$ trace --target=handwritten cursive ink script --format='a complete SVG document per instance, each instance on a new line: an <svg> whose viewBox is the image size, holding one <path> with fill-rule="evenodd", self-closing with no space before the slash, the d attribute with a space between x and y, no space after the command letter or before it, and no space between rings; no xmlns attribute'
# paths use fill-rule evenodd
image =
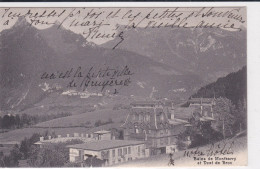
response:
<svg viewBox="0 0 260 169"><path fill-rule="evenodd" d="M206 149L198 148L191 150L185 150L183 156L186 157L199 157L206 156L208 157L222 155L231 155L235 152L233 150L234 142L233 140L232 142L226 143L221 143L223 142L216 144L212 144Z"/></svg>
<svg viewBox="0 0 260 169"><path fill-rule="evenodd" d="M130 30L134 30L138 28L145 29L181 28L196 29L206 28L209 29L222 29L230 31L242 31L242 28L246 28L245 15L245 7L228 7L224 8L218 7L199 7L193 8L175 7L173 8L20 8L0 8L0 15L1 19L0 24L2 29L10 28L20 18L26 18L26 20L30 25L40 29L48 28L56 24L58 29L65 28L83 36L87 42L92 42L99 45L109 41L114 40L113 44L111 48L114 49L118 47L126 39L125 34Z"/></svg>
<svg viewBox="0 0 260 169"><path fill-rule="evenodd" d="M79 88L83 91L84 91L88 88L99 88L101 92L103 92L105 88L109 88L114 87L115 89L115 94L118 93L118 89L116 87L121 87L129 86L131 82L131 76L134 74L127 65L122 68L113 68L109 66L108 66L104 68L100 68L98 69L94 67L86 68L80 67L82 66L77 67L77 69L71 68L67 70L62 72L62 71L53 72L49 73L45 72L41 75L41 79L44 80L69 80L68 85L67 83L66 87L71 88Z"/></svg>

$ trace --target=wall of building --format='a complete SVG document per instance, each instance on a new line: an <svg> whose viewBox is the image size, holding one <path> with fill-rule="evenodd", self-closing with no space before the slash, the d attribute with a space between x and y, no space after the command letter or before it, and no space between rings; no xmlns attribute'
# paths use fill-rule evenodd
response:
<svg viewBox="0 0 260 169"><path fill-rule="evenodd" d="M70 162L74 162L81 161L82 160L80 156L80 151L83 151L79 149L70 148L69 151L69 160Z"/></svg>
<svg viewBox="0 0 260 169"><path fill-rule="evenodd" d="M166 146L166 152L167 154L177 152L177 145L169 145L171 146Z"/></svg>
<svg viewBox="0 0 260 169"><path fill-rule="evenodd" d="M88 150L84 150L84 159L85 161L88 157L85 155L90 155L95 156L100 159L102 159L101 155L101 151L96 151Z"/></svg>
<svg viewBox="0 0 260 169"><path fill-rule="evenodd" d="M142 145L128 146L122 147L109 150L109 162L108 160L109 165L111 165L115 164L132 160L142 158L146 156L145 151L145 146L144 144L140 144Z"/></svg>
<svg viewBox="0 0 260 169"><path fill-rule="evenodd" d="M151 130L146 130L146 132L142 132L144 131L140 129L138 129L139 133L135 133L135 129L134 128L130 129L125 129L124 132L124 139L129 140L142 140L146 141L146 148L150 148L151 149L150 153L153 155L162 153L166 153L165 151L166 146L172 145L172 146L176 145L177 141L177 137L179 133L184 131L185 130L185 126L183 125L176 125L171 127L171 129ZM160 151L154 150L152 150L153 149L161 149L159 148L164 148L163 151L159 150ZM147 140L144 139L147 138ZM146 138L145 136L146 133Z"/></svg>
<svg viewBox="0 0 260 169"><path fill-rule="evenodd" d="M111 165L128 161L136 159L143 158L149 156L149 150L145 150L145 145L143 144L139 144L141 145L134 145L121 147L107 150L96 151L88 150L83 150L72 148L70 148L70 162L79 162L87 159L88 157L85 155L93 155L100 159L106 159L108 160L108 164ZM106 154L106 152L108 156L104 156L101 154Z"/></svg>
<svg viewBox="0 0 260 169"><path fill-rule="evenodd" d="M94 134L95 141L96 140L111 140L112 136L111 133L106 133L104 134Z"/></svg>

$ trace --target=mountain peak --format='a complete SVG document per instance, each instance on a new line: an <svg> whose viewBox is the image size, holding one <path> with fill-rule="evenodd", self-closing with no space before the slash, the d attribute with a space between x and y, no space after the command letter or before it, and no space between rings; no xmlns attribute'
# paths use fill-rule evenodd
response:
<svg viewBox="0 0 260 169"><path fill-rule="evenodd" d="M21 27L26 26L30 26L29 22L27 21L25 17L18 17L18 19L14 25L14 27L16 27L23 26Z"/></svg>

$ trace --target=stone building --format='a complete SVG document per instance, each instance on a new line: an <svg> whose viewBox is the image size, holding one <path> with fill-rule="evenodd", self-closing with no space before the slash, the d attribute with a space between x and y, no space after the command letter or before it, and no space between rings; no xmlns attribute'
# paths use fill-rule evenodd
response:
<svg viewBox="0 0 260 169"><path fill-rule="evenodd" d="M101 164L106 166L120 163L129 161L146 157L148 155L145 151L145 145L143 141L121 140L98 140L90 142L83 144L69 145L69 152L70 162L82 162L88 160L88 158L96 157L97 159L101 160Z"/></svg>
<svg viewBox="0 0 260 169"><path fill-rule="evenodd" d="M214 107L216 103L215 102L215 98L192 98L188 100L189 104L189 107L194 109L193 112L194 113L199 113L201 116L214 118L213 110L213 106Z"/></svg>
<svg viewBox="0 0 260 169"><path fill-rule="evenodd" d="M44 145L52 143L65 143L69 141L78 140L79 140L85 143L97 140L111 140L116 138L113 135L112 137L111 131L104 130L100 130L92 133L74 133L73 135L67 134L66 137L62 137L61 135L58 135L57 138L53 138L50 136L49 135L47 139L44 139L44 137L40 137L40 140L34 144L40 147L41 149Z"/></svg>
<svg viewBox="0 0 260 169"><path fill-rule="evenodd" d="M129 114L128 114L124 124L122 126L125 140L134 140L145 141L146 147L150 151L149 154L154 155L164 153L168 153L173 151L177 151L177 137L179 133L185 130L184 124L188 123L186 121L174 118L174 116L169 117L169 112L171 109L164 106L162 102L152 101L142 101L138 102L131 103L131 108Z"/></svg>

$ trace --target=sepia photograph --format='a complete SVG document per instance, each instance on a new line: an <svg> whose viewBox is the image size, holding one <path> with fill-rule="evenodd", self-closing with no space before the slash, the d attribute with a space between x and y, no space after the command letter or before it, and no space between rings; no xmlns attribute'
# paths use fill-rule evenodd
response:
<svg viewBox="0 0 260 169"><path fill-rule="evenodd" d="M247 6L165 7L86 7L0 7L0 14L0 167L34 167L140 167L189 167L248 166L247 76Z"/></svg>

